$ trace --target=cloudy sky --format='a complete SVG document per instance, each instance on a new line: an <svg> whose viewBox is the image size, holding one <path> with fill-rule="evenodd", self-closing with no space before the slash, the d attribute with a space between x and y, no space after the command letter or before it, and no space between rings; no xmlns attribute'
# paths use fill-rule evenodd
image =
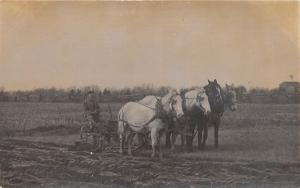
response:
<svg viewBox="0 0 300 188"><path fill-rule="evenodd" d="M1 1L0 9L0 85L8 90L27 89L55 86L59 88L75 86L96 85L103 87L121 87L139 85L144 83L158 85L170 85L176 87L185 87L206 84L207 80L217 78L221 84L230 83L241 84L252 87L256 86L274 88L283 80L290 80L289 75L293 75L295 80L299 80L300 65L299 60L299 3L295 2L189 2L13 2Z"/></svg>

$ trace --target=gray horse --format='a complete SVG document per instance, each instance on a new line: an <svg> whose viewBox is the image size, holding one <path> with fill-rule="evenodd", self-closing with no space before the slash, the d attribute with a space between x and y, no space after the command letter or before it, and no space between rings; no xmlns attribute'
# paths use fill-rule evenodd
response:
<svg viewBox="0 0 300 188"><path fill-rule="evenodd" d="M207 117L211 110L207 95L206 94L204 88L191 88L193 89L183 90L181 94L183 101L184 118L181 119L184 121L175 121L171 126L171 131L168 132L166 136L167 145L169 144L170 140L170 134L172 138L171 141L171 150L175 150L175 144L177 136L180 135L181 137L181 143L183 147L184 145L185 137L190 138L186 140L189 141L193 135L193 128L194 130L196 124L192 123L196 121L193 119L199 119ZM188 123L188 126L186 126L186 123Z"/></svg>
<svg viewBox="0 0 300 188"><path fill-rule="evenodd" d="M162 130L166 129L166 124L162 121L161 117L166 115L171 116L175 118L179 118L183 116L182 103L182 99L180 95L175 91L171 91L165 96L153 103L148 104L140 102L128 102L120 109L118 117L118 132L120 140L120 153L123 154L123 147L124 143L125 135L127 135L128 148L128 155L132 155L131 146L132 141L133 137L136 133L146 134L150 132L152 145L152 157L154 157L158 149L160 158L162 155L160 148L160 138L162 134Z"/></svg>

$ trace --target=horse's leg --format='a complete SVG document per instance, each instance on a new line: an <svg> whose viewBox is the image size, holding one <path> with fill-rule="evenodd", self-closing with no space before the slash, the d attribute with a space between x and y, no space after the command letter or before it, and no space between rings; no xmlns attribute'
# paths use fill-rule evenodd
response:
<svg viewBox="0 0 300 188"><path fill-rule="evenodd" d="M161 131L159 131L158 143L158 147L159 157L161 159L163 159L163 156L161 144L161 140L163 132Z"/></svg>
<svg viewBox="0 0 300 188"><path fill-rule="evenodd" d="M166 147L169 148L171 147L171 141L170 136L171 138L171 132L169 131L167 131L166 136Z"/></svg>
<svg viewBox="0 0 300 188"><path fill-rule="evenodd" d="M124 135L123 134L119 134L120 144L120 148L119 153L122 154L123 154L124 138Z"/></svg>
<svg viewBox="0 0 300 188"><path fill-rule="evenodd" d="M151 138L151 134L146 133L143 138L145 149L148 149L149 145L148 138L149 140L149 134L150 136L150 140Z"/></svg>
<svg viewBox="0 0 300 188"><path fill-rule="evenodd" d="M181 147L183 148L185 144L185 136L182 134L180 134L181 140Z"/></svg>
<svg viewBox="0 0 300 188"><path fill-rule="evenodd" d="M203 126L202 122L198 122L198 127L197 125L198 131L198 150L204 149L202 147L202 138L203 130Z"/></svg>
<svg viewBox="0 0 300 188"><path fill-rule="evenodd" d="M182 149L184 149L184 146L187 144L188 140L187 142L189 134L189 129L187 125L184 125L184 133L186 133L181 135L182 137L182 142L183 140L182 145Z"/></svg>
<svg viewBox="0 0 300 188"><path fill-rule="evenodd" d="M128 155L131 156L132 156L132 148L131 147L133 138L135 134L131 132L129 132L128 138L127 143L128 141Z"/></svg>
<svg viewBox="0 0 300 188"><path fill-rule="evenodd" d="M203 138L202 147L204 150L206 143L206 141L208 137L208 122L206 118L203 122Z"/></svg>
<svg viewBox="0 0 300 188"><path fill-rule="evenodd" d="M135 133L137 136L138 144L136 148L133 150L136 151L142 149L144 145L145 147L146 143L145 139L147 139L144 137L146 136L140 133Z"/></svg>
<svg viewBox="0 0 300 188"><path fill-rule="evenodd" d="M215 148L218 148L218 144L219 146L218 141L218 134L220 121L218 119L215 123L214 121L214 130L215 144Z"/></svg>
<svg viewBox="0 0 300 188"><path fill-rule="evenodd" d="M174 127L173 122L171 122L167 125L168 127L168 129L165 135L166 137L166 146L167 148L171 148L171 136L173 132L171 131L170 131L173 127L173 125Z"/></svg>
<svg viewBox="0 0 300 188"><path fill-rule="evenodd" d="M157 129L158 128L152 128L151 131L151 135L152 149L152 153L151 157L155 157L156 152L158 143L159 141L159 133Z"/></svg>
<svg viewBox="0 0 300 188"><path fill-rule="evenodd" d="M118 122L118 131L120 144L120 148L119 153L122 154L123 154L124 147L126 140L126 136L129 134L127 134L129 126L128 128L128 126L124 121L120 120Z"/></svg>
<svg viewBox="0 0 300 188"><path fill-rule="evenodd" d="M195 122L191 120L189 122L188 129L189 131L188 132L192 135L188 136L187 137L187 150L188 152L192 152L193 148L193 138L194 134Z"/></svg>
<svg viewBox="0 0 300 188"><path fill-rule="evenodd" d="M141 145L139 147L143 148L142 147L147 145L147 137L143 134L138 134L139 145Z"/></svg>
<svg viewBox="0 0 300 188"><path fill-rule="evenodd" d="M120 145L120 149L119 153L122 154L125 152L123 151L124 149L125 141L126 137L124 136L126 136L125 133L121 133L120 135L119 133Z"/></svg>
<svg viewBox="0 0 300 188"><path fill-rule="evenodd" d="M179 133L181 140L181 147L183 150L185 143L185 137L186 139L185 133L187 132L186 128L185 124L183 128L181 128L181 131L183 132Z"/></svg>
<svg viewBox="0 0 300 188"><path fill-rule="evenodd" d="M172 134L172 141L171 150L174 151L175 150L175 146L176 140L178 133L174 132Z"/></svg>

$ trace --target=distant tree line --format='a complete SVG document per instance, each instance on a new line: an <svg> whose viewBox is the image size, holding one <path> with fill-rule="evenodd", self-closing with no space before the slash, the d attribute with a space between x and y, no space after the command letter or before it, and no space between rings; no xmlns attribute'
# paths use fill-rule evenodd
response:
<svg viewBox="0 0 300 188"><path fill-rule="evenodd" d="M121 102L134 101L139 100L148 95L153 95L162 96L168 93L168 91L173 88L167 86L155 87L151 85L145 85L130 88L128 87L120 89L111 88L107 88L101 89L97 86L91 86L79 88L58 89L53 87L51 88L41 88L28 91L7 91L6 92L4 88L0 88L0 101L15 102L68 102L77 103L82 102L87 91L93 90L97 95L99 102ZM300 96L298 90L294 93L287 93L279 88L274 89L256 88L252 88L248 90L243 86L233 86L236 92L238 102L243 103L300 103L299 96Z"/></svg>
<svg viewBox="0 0 300 188"><path fill-rule="evenodd" d="M155 95L162 96L168 93L171 87L166 86L162 86L157 88L150 85L141 85L143 86L138 86L131 88L127 87L122 89L108 88L101 89L96 86L91 86L79 88L58 89L53 87L51 88L41 88L28 91L5 91L4 88L0 88L0 101L13 102L76 102L82 102L86 93L91 90L95 92L97 95L99 102L123 102L135 100L138 100L142 98L147 95Z"/></svg>

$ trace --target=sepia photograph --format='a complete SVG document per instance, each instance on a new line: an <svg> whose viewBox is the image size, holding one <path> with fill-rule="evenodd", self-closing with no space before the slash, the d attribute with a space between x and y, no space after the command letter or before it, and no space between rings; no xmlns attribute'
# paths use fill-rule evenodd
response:
<svg viewBox="0 0 300 188"><path fill-rule="evenodd" d="M34 0L28 1L0 0L0 188L194 188L300 188L300 11L300 1L136 1Z"/></svg>

